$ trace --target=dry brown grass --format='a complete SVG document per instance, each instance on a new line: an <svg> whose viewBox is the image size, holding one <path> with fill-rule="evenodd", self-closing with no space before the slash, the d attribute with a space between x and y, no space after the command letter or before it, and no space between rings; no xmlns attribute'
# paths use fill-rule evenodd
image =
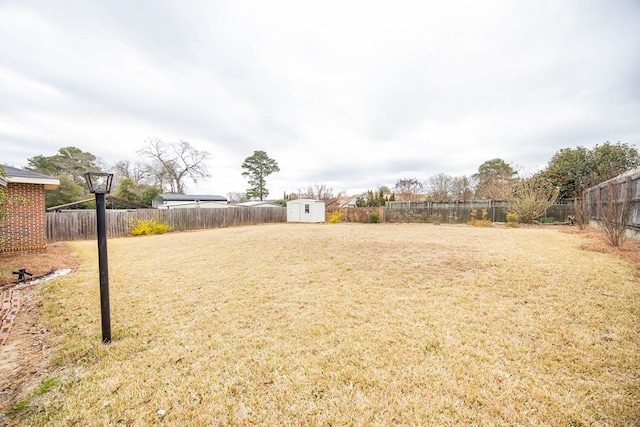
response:
<svg viewBox="0 0 640 427"><path fill-rule="evenodd" d="M631 265L609 254L583 250L584 237L546 229L509 229L419 224L280 224L109 240L113 344L101 345L95 241L73 243L86 262L76 273L43 285L45 319L55 331L53 364L48 375L62 384L30 400L21 418L24 425L155 425L244 425L637 425L640 418L640 333L638 326L640 287Z"/></svg>

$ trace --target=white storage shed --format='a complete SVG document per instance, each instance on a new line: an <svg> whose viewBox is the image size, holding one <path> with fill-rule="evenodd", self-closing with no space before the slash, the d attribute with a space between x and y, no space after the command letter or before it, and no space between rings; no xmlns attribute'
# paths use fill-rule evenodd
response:
<svg viewBox="0 0 640 427"><path fill-rule="evenodd" d="M304 222L321 223L325 222L325 205L324 201L309 199L298 199L287 202L287 222Z"/></svg>

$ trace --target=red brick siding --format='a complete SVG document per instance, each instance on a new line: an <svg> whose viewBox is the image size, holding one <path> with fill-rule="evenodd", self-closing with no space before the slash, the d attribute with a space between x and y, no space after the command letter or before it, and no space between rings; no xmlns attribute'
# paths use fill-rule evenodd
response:
<svg viewBox="0 0 640 427"><path fill-rule="evenodd" d="M0 224L0 233L4 241L0 252L35 251L46 249L45 197L44 185L39 184L9 183L7 187L7 194L10 198L15 197L26 199L29 203L14 203L8 204L8 218Z"/></svg>

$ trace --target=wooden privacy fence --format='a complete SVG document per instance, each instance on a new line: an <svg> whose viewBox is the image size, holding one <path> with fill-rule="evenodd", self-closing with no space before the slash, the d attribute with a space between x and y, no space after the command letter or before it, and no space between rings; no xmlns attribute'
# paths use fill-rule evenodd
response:
<svg viewBox="0 0 640 427"><path fill-rule="evenodd" d="M327 208L327 221L333 212L338 211L343 213L342 221L351 222L369 222L369 213L379 211L381 220L388 222L433 222L436 218L443 223L465 223L471 220L471 211L476 210L476 217L480 217L484 208L487 212L487 218L493 222L506 222L506 215L509 211L509 203L505 201L496 201L487 200L483 201L419 202L387 202L385 207L351 207L345 208L333 207ZM553 218L558 222L566 222L568 217L573 211L573 200L561 200L546 211L544 217Z"/></svg>
<svg viewBox="0 0 640 427"><path fill-rule="evenodd" d="M597 222L623 220L627 221L627 229L640 233L640 170L636 169L629 172L590 188L584 192L585 209L589 219Z"/></svg>
<svg viewBox="0 0 640 427"><path fill-rule="evenodd" d="M139 219L145 220L154 219L158 221L167 223L175 230L181 231L264 223L286 222L286 208L236 207L226 208L186 208L164 209L141 209L132 211L110 210L106 212L108 237L121 237L129 235L130 224ZM90 239L95 239L97 228L95 211L91 210L55 212L46 213L46 223L47 241L51 242Z"/></svg>
<svg viewBox="0 0 640 427"><path fill-rule="evenodd" d="M475 200L471 201L428 202L387 202L384 212L384 221L389 222L433 222L436 216L442 223L465 223L471 220L472 211L476 210L476 218L480 217L484 208L487 212L487 218L493 222L507 222L506 216L509 211L509 202L492 200ZM544 217L553 218L558 222L565 222L573 209L573 201L563 199L545 211Z"/></svg>

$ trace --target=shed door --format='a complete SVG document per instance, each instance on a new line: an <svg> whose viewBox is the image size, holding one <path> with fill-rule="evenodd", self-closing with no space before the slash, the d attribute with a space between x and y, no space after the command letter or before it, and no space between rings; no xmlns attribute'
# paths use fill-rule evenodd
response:
<svg viewBox="0 0 640 427"><path fill-rule="evenodd" d="M298 203L290 203L288 206L288 221L296 222L300 222L301 218L301 205Z"/></svg>

